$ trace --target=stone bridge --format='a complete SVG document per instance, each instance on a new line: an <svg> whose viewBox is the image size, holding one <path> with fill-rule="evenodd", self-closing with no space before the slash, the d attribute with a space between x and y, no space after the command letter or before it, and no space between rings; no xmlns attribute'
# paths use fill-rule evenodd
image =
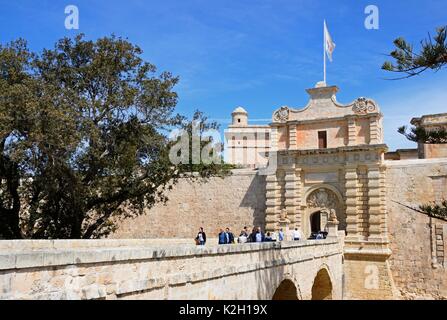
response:
<svg viewBox="0 0 447 320"><path fill-rule="evenodd" d="M72 240L0 241L0 299L216 299L342 299L343 257L341 241L335 238L325 240L213 246L198 247L193 245L169 243L159 244L149 240Z"/></svg>

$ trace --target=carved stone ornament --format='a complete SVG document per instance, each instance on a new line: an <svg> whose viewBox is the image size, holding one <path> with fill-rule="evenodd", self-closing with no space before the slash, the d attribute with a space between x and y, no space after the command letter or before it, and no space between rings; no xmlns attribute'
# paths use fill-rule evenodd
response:
<svg viewBox="0 0 447 320"><path fill-rule="evenodd" d="M336 215L336 211L333 209L332 208L329 212L329 221L334 223L338 223L337 217Z"/></svg>
<svg viewBox="0 0 447 320"><path fill-rule="evenodd" d="M373 100L371 100L363 97L359 97L353 104L353 113L361 115L371 113L377 111L377 108Z"/></svg>
<svg viewBox="0 0 447 320"><path fill-rule="evenodd" d="M337 204L337 199L334 193L326 189L322 188L314 191L310 194L307 200L307 206L311 208L323 208L332 209L336 208Z"/></svg>
<svg viewBox="0 0 447 320"><path fill-rule="evenodd" d="M286 122L289 118L289 108L287 107L281 107L279 110L274 113L273 120L276 122Z"/></svg>
<svg viewBox="0 0 447 320"><path fill-rule="evenodd" d="M289 221L289 219L287 219L287 214L288 216L287 209L283 208L280 212L280 221Z"/></svg>

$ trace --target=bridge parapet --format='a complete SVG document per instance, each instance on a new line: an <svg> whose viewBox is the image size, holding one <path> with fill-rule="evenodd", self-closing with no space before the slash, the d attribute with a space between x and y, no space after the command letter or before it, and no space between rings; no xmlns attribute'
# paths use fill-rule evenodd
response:
<svg viewBox="0 0 447 320"><path fill-rule="evenodd" d="M325 240L198 247L200 246L174 244L158 245L150 245L145 240L99 240L87 241L71 240L37 241L0 241L0 299L114 299L118 298L145 299L272 299L276 289L284 279L292 279L297 289L297 298L310 299L313 281L320 268L327 268L333 287L332 298L341 298L342 246L336 238Z"/></svg>

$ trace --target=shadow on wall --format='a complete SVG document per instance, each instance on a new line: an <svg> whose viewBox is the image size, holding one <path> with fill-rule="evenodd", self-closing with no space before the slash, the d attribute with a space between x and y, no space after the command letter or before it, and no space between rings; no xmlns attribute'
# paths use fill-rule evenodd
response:
<svg viewBox="0 0 447 320"><path fill-rule="evenodd" d="M275 293L283 280L287 278L285 271L285 266L279 266L277 267L264 269L256 273L255 278L255 284L253 284L257 286L257 299L262 300L269 300L275 298L275 300L279 300L283 298L282 300L298 300L298 298L294 299L289 295L284 298L284 296L280 294L275 296ZM275 256L275 250L270 250L264 253L260 252L258 254L258 260L272 261L278 259Z"/></svg>
<svg viewBox="0 0 447 320"><path fill-rule="evenodd" d="M239 206L241 207L253 209L253 226L260 226L265 231L265 220L266 200L265 196L266 192L266 176L261 175L257 174L252 180L250 185L241 202Z"/></svg>

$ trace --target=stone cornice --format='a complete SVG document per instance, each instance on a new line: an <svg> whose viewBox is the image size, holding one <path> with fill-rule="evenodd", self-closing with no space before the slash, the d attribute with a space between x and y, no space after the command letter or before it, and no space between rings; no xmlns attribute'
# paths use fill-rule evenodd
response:
<svg viewBox="0 0 447 320"><path fill-rule="evenodd" d="M308 120L292 120L285 122L274 122L269 124L270 127L280 127L286 125L292 125L309 124L327 122L342 121L346 121L352 118L357 119L367 119L375 117L383 118L383 114L380 112L376 112L374 113L362 114L358 114L346 115L341 117L323 118L314 119Z"/></svg>
<svg viewBox="0 0 447 320"><path fill-rule="evenodd" d="M278 150L278 154L282 156L293 155L321 155L338 153L343 152L363 152L374 151L385 152L389 149L386 144L378 144L374 145L366 145L348 146L333 148L321 149L289 150Z"/></svg>

